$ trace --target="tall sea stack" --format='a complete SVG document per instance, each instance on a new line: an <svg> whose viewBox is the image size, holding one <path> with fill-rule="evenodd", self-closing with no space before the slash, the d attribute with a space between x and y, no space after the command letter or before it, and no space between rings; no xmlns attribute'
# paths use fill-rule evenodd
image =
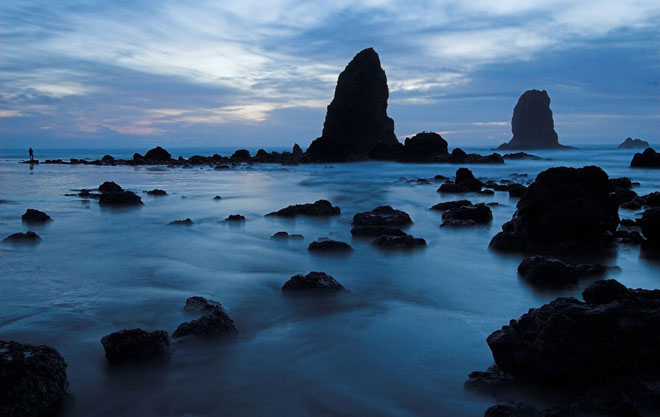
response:
<svg viewBox="0 0 660 417"><path fill-rule="evenodd" d="M378 145L380 149L400 145L394 133L394 121L387 116L387 102L389 95L386 75L380 64L379 56L372 47L358 53L339 76L334 97L327 110L322 136L313 141L307 150L307 158L312 161L339 162L365 157Z"/></svg>
<svg viewBox="0 0 660 417"><path fill-rule="evenodd" d="M519 99L513 111L512 124L512 129L513 137L510 141L499 146L498 150L552 149L569 148L558 143L558 136L554 128L553 114L550 108L550 99L546 91L532 90L527 90Z"/></svg>

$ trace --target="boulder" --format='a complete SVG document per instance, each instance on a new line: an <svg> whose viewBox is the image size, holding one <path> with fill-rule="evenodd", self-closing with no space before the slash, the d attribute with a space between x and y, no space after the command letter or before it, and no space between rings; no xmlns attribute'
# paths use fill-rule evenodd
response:
<svg viewBox="0 0 660 417"><path fill-rule="evenodd" d="M111 181L106 181L98 187L98 191L102 193L116 192L120 192L123 191L123 188L117 184Z"/></svg>
<svg viewBox="0 0 660 417"><path fill-rule="evenodd" d="M106 154L101 159L101 163L105 165L114 165L116 162L114 157Z"/></svg>
<svg viewBox="0 0 660 417"><path fill-rule="evenodd" d="M410 138L405 139L402 153L400 157L400 162L432 162L437 155L448 155L447 143L440 135L434 132L421 132Z"/></svg>
<svg viewBox="0 0 660 417"><path fill-rule="evenodd" d="M293 217L298 215L309 216L330 216L339 215L341 212L340 208L332 205L328 200L318 200L313 203L291 205L275 212L268 213L266 216Z"/></svg>
<svg viewBox="0 0 660 417"><path fill-rule="evenodd" d="M169 359L170 353L170 343L167 331L160 330L149 332L138 328L134 329L126 329L106 335L100 340L105 350L105 354L108 361L111 365L117 365L134 362L138 362L159 361Z"/></svg>
<svg viewBox="0 0 660 417"><path fill-rule="evenodd" d="M409 249L423 247L428 246L425 240L421 238L416 238L410 235L406 235L402 236L398 236L382 235L375 239L373 242L374 245L382 249Z"/></svg>
<svg viewBox="0 0 660 417"><path fill-rule="evenodd" d="M224 222L243 222L247 219L242 215L238 214L231 214L233 215L229 215L226 219L225 217Z"/></svg>
<svg viewBox="0 0 660 417"><path fill-rule="evenodd" d="M604 275L608 270L617 269L619 267L610 267L598 264L590 264L570 265L558 259L550 257L545 257L536 255L525 258L518 267L518 273L524 280L537 287L548 288L563 288L577 285L579 278L599 276Z"/></svg>
<svg viewBox="0 0 660 417"><path fill-rule="evenodd" d="M41 238L35 233L31 231L28 231L24 233L21 232L15 233L3 239L3 242L12 243L16 243L21 244L23 243L28 244L32 244L40 242Z"/></svg>
<svg viewBox="0 0 660 417"><path fill-rule="evenodd" d="M353 236L364 237L391 236L404 236L408 235L399 228L384 226L356 226L351 229L351 233Z"/></svg>
<svg viewBox="0 0 660 417"><path fill-rule="evenodd" d="M245 149L241 149L237 150L232 154L231 159L237 161L247 161L251 159L251 157L249 151Z"/></svg>
<svg viewBox="0 0 660 417"><path fill-rule="evenodd" d="M660 207L660 191L656 192L654 192L650 193L645 196L644 195L645 205L646 205L650 207Z"/></svg>
<svg viewBox="0 0 660 417"><path fill-rule="evenodd" d="M499 145L498 150L553 149L566 148L558 143L558 136L554 128L553 114L550 108L550 99L546 91L533 90L529 90L521 95L513 111L512 123L512 130L513 136L510 142Z"/></svg>
<svg viewBox="0 0 660 417"><path fill-rule="evenodd" d="M53 348L46 346L37 346L8 341L0 341L0 415L10 417L35 417L55 415L58 411L63 402L69 395L69 383L66 372L67 364L61 355Z"/></svg>
<svg viewBox="0 0 660 417"><path fill-rule="evenodd" d="M412 224L412 221L409 215L403 211L394 209L390 206L379 206L369 212L358 213L354 215L352 224L355 226L377 226L398 227Z"/></svg>
<svg viewBox="0 0 660 417"><path fill-rule="evenodd" d="M99 204L103 206L138 206L143 204L141 198L133 192L129 191L119 191L117 192L104 192L100 195L99 200Z"/></svg>
<svg viewBox="0 0 660 417"><path fill-rule="evenodd" d="M279 231L281 232L277 232L271 236L271 239L302 239L304 238L302 234L289 234L288 232L284 231Z"/></svg>
<svg viewBox="0 0 660 417"><path fill-rule="evenodd" d="M512 183L507 186L507 189L510 197L518 198L522 196L523 194L527 189L528 188L523 185L518 183Z"/></svg>
<svg viewBox="0 0 660 417"><path fill-rule="evenodd" d="M296 291L303 290L326 291L342 291L346 289L332 277L323 272L311 272L306 275L296 275L290 278L282 287L282 291Z"/></svg>
<svg viewBox="0 0 660 417"><path fill-rule="evenodd" d="M638 197L636 192L629 189L621 188L616 189L616 190L609 193L609 197L619 206L632 201L633 200Z"/></svg>
<svg viewBox="0 0 660 417"><path fill-rule="evenodd" d="M346 161L349 154L368 155L371 150L381 143L390 148L399 143L394 133L394 121L387 116L387 102L389 94L386 75L381 66L378 54L371 47L358 53L339 76L333 100L328 107L321 137L315 140L307 150L306 155L313 161Z"/></svg>
<svg viewBox="0 0 660 417"><path fill-rule="evenodd" d="M596 250L605 248L612 242L614 233L619 223L618 210L616 203L609 199L609 184L607 174L600 168L592 166L581 168L551 168L539 174L520 199L512 220L504 224L501 232L492 239L489 246L493 249L509 251L546 249L551 250Z"/></svg>
<svg viewBox="0 0 660 417"><path fill-rule="evenodd" d="M654 149L649 147L641 153L635 153L629 167L646 168L660 168L660 153L656 152Z"/></svg>
<svg viewBox="0 0 660 417"><path fill-rule="evenodd" d="M470 189L465 186L462 185L458 185L452 182L445 182L439 187L437 191L441 193L452 194L461 194L465 193L470 192Z"/></svg>
<svg viewBox="0 0 660 417"><path fill-rule="evenodd" d="M195 223L189 218L184 219L186 220L175 220L167 224L170 225L176 225L191 226Z"/></svg>
<svg viewBox="0 0 660 417"><path fill-rule="evenodd" d="M212 199L215 200L221 200L222 198L221 196L217 195Z"/></svg>
<svg viewBox="0 0 660 417"><path fill-rule="evenodd" d="M46 223L52 221L52 218L44 212L34 209L27 209L25 213L21 217L23 223L30 224L41 224Z"/></svg>
<svg viewBox="0 0 660 417"><path fill-rule="evenodd" d="M641 230L649 245L654 246L660 246L660 207L655 207L648 209L644 212L640 221Z"/></svg>
<svg viewBox="0 0 660 417"><path fill-rule="evenodd" d="M144 159L156 161L170 161L171 157L170 153L158 145L157 147L150 150L144 155Z"/></svg>
<svg viewBox="0 0 660 417"><path fill-rule="evenodd" d="M308 251L325 252L344 252L353 251L353 248L348 244L344 242L327 239L328 240L318 240L310 243L308 247Z"/></svg>
<svg viewBox="0 0 660 417"><path fill-rule="evenodd" d="M163 196L167 195L167 192L161 189L153 189L149 191L147 191L148 196L149 195L158 196Z"/></svg>
<svg viewBox="0 0 660 417"><path fill-rule="evenodd" d="M199 296L193 296L186 299L186 304L183 310L189 313L200 313L205 314L210 312L217 308L223 308L219 302L212 300Z"/></svg>
<svg viewBox="0 0 660 417"><path fill-rule="evenodd" d="M465 206L471 206L472 202L468 200L457 200L453 201L443 202L433 205L430 209L432 210L443 211L458 208Z"/></svg>
<svg viewBox="0 0 660 417"><path fill-rule="evenodd" d="M634 138L628 137L618 146L618 148L623 149L629 149L640 148L645 149L649 147L649 143L645 141L638 138Z"/></svg>
<svg viewBox="0 0 660 417"><path fill-rule="evenodd" d="M219 307L215 307L201 318L180 324L171 336L175 339L192 336L208 338L215 338L225 336L231 336L239 334L233 320Z"/></svg>
<svg viewBox="0 0 660 417"><path fill-rule="evenodd" d="M463 220L467 220L472 221L477 224L485 224L490 223L493 217L490 207L483 203L479 203L479 204L463 206L450 209L444 212L442 216L444 221Z"/></svg>
<svg viewBox="0 0 660 417"><path fill-rule="evenodd" d="M629 178L625 177L621 177L619 178L611 178L609 179L610 191L615 191L618 189L628 189L632 188L632 182Z"/></svg>

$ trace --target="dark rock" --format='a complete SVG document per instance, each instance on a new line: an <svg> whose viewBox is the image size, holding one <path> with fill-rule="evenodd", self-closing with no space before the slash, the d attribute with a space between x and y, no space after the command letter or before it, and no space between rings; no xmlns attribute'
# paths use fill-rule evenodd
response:
<svg viewBox="0 0 660 417"><path fill-rule="evenodd" d="M435 180L433 181L443 181L449 179L449 178L443 175L437 174L439 175L435 175L433 179Z"/></svg>
<svg viewBox="0 0 660 417"><path fill-rule="evenodd" d="M230 166L226 164L222 164L214 166L214 170L223 170L230 169Z"/></svg>
<svg viewBox="0 0 660 417"><path fill-rule="evenodd" d="M184 310L189 313L209 313L215 309L222 308L221 304L218 301L210 300L200 296L193 296L186 299L186 304Z"/></svg>
<svg viewBox="0 0 660 417"><path fill-rule="evenodd" d="M52 221L51 217L45 213L41 211L33 209L27 209L25 213L21 217L23 223L30 224L41 224Z"/></svg>
<svg viewBox="0 0 660 417"><path fill-rule="evenodd" d="M520 160L526 159L529 160L542 160L542 158L536 155L530 154L523 152L518 152L514 153L510 153L503 155L503 159Z"/></svg>
<svg viewBox="0 0 660 417"><path fill-rule="evenodd" d="M150 160L161 161L168 161L172 158L171 157L170 153L158 145L157 147L150 150L144 155L144 159Z"/></svg>
<svg viewBox="0 0 660 417"><path fill-rule="evenodd" d="M340 252L353 251L353 248L348 244L344 242L332 240L318 240L313 242L309 244L308 249L310 251L317 251Z"/></svg>
<svg viewBox="0 0 660 417"><path fill-rule="evenodd" d="M434 205L429 209L434 210L443 211L458 208L465 206L471 206L472 202L468 200L456 200L454 201L442 202Z"/></svg>
<svg viewBox="0 0 660 417"><path fill-rule="evenodd" d="M69 385L66 372L67 364L60 354L53 348L46 346L35 346L9 341L0 341L0 415L10 417L36 417L53 415L59 410L63 402L69 395L68 389Z"/></svg>
<svg viewBox="0 0 660 417"><path fill-rule="evenodd" d="M638 196L636 192L629 189L619 188L609 194L610 199L611 199L619 206L625 203L627 203L633 200Z"/></svg>
<svg viewBox="0 0 660 417"><path fill-rule="evenodd" d="M582 295L586 303L591 304L602 305L611 303L615 301L622 300L630 295L629 289L617 281L615 280L601 280L594 283L583 291Z"/></svg>
<svg viewBox="0 0 660 417"><path fill-rule="evenodd" d="M515 383L514 378L509 374L503 371L496 365L493 365L486 371L474 371L469 374L468 379L463 386L467 389L487 393L496 393L504 389L512 387Z"/></svg>
<svg viewBox="0 0 660 417"><path fill-rule="evenodd" d="M630 179L626 177L623 177L619 178L610 178L609 181L610 191L614 191L621 188L624 189L628 189L632 188L632 183Z"/></svg>
<svg viewBox="0 0 660 417"><path fill-rule="evenodd" d="M634 227L638 226L636 220L632 219L627 219L625 218L620 220L620 224L621 226L630 227Z"/></svg>
<svg viewBox="0 0 660 417"><path fill-rule="evenodd" d="M194 222L189 218L184 219L186 220L175 220L169 223L169 225L179 225L190 226L194 224Z"/></svg>
<svg viewBox="0 0 660 417"><path fill-rule="evenodd" d="M105 192L100 195L99 200L99 204L105 206L130 206L143 205L142 201L140 197L134 193L130 191L121 191L117 192Z"/></svg>
<svg viewBox="0 0 660 417"><path fill-rule="evenodd" d="M116 192L120 192L123 191L123 188L117 184L111 181L106 181L98 187L98 191L102 193Z"/></svg>
<svg viewBox="0 0 660 417"><path fill-rule="evenodd" d="M382 235L375 239L373 243L376 246L383 249L409 249L428 246L425 240L421 238L416 238L410 235L405 234L407 235L401 236Z"/></svg>
<svg viewBox="0 0 660 417"><path fill-rule="evenodd" d="M444 155L448 154L447 147L447 143L439 134L432 132L421 132L410 138L405 139L403 151L399 160L403 162L432 162L437 155Z"/></svg>
<svg viewBox="0 0 660 417"><path fill-rule="evenodd" d="M418 179L414 181L418 184L427 185L431 184L430 181L424 178L418 178Z"/></svg>
<svg viewBox="0 0 660 417"><path fill-rule="evenodd" d="M467 168L461 167L456 172L455 184L459 187L465 187L471 191L476 192L480 191L484 184L480 181L475 178L471 171Z"/></svg>
<svg viewBox="0 0 660 417"><path fill-rule="evenodd" d="M493 406L489 407L485 412L484 417L538 417L538 411L532 406L526 404L520 403L509 403L507 404L500 404Z"/></svg>
<svg viewBox="0 0 660 417"><path fill-rule="evenodd" d="M660 205L660 192L652 192L644 197L645 201L645 205L646 205L650 207L659 207Z"/></svg>
<svg viewBox="0 0 660 417"><path fill-rule="evenodd" d="M523 185L518 183L512 183L507 186L507 189L510 197L513 197L517 198L522 196L527 189L528 188Z"/></svg>
<svg viewBox="0 0 660 417"><path fill-rule="evenodd" d="M617 243L628 244L639 244L644 242L644 239L640 233L636 231L617 230L615 233L615 238Z"/></svg>
<svg viewBox="0 0 660 417"><path fill-rule="evenodd" d="M209 313L198 319L183 323L179 325L172 335L174 339L190 336L195 336L199 337L212 338L237 335L238 333L233 320L220 308L217 307L212 309Z"/></svg>
<svg viewBox="0 0 660 417"><path fill-rule="evenodd" d="M356 226L351 229L351 234L354 236L377 237L378 236L404 236L408 235L399 228L383 226Z"/></svg>
<svg viewBox="0 0 660 417"><path fill-rule="evenodd" d="M636 138L634 139L630 137L627 137L617 148L624 149L645 148L643 149L649 148L649 143L643 140Z"/></svg>
<svg viewBox="0 0 660 417"><path fill-rule="evenodd" d="M340 208L332 205L328 200L317 200L316 202L312 203L291 205L275 212L268 213L267 216L294 217L298 215L309 216L330 216L339 215L341 212Z"/></svg>
<svg viewBox="0 0 660 417"><path fill-rule="evenodd" d="M470 192L470 189L466 187L461 185L456 185L455 183L449 182L445 182L447 183L444 183L439 187L437 191L441 193L452 194L461 194L465 193Z"/></svg>
<svg viewBox="0 0 660 417"><path fill-rule="evenodd" d="M235 151L231 157L232 160L241 161L246 161L250 160L251 157L249 151L245 149L240 149Z"/></svg>
<svg viewBox="0 0 660 417"><path fill-rule="evenodd" d="M296 143L295 143L292 150L292 154L295 156L302 156L303 152L300 146Z"/></svg>
<svg viewBox="0 0 660 417"><path fill-rule="evenodd" d="M101 160L102 163L106 165L114 165L116 162L115 158L110 155L104 155Z"/></svg>
<svg viewBox="0 0 660 417"><path fill-rule="evenodd" d="M412 221L409 215L403 211L394 209L390 206L380 206L368 212L357 213L353 218L352 224L355 226L388 226L386 227L403 226L412 224Z"/></svg>
<svg viewBox="0 0 660 417"><path fill-rule="evenodd" d="M552 288L557 288L568 287L576 285L578 281L578 273L568 265L558 259L539 256L531 256L524 259L518 267L518 274L529 283L536 286Z"/></svg>
<svg viewBox="0 0 660 417"><path fill-rule="evenodd" d="M231 215L224 219L225 222L243 222L247 219L242 215L238 214L233 214Z"/></svg>
<svg viewBox="0 0 660 417"><path fill-rule="evenodd" d="M478 194L491 196L495 194L493 190L491 189L484 189L479 191L478 190Z"/></svg>
<svg viewBox="0 0 660 417"><path fill-rule="evenodd" d="M302 234L289 234L288 232L284 231L279 231L281 232L277 232L271 236L271 239L302 239L304 238Z"/></svg>
<svg viewBox="0 0 660 417"><path fill-rule="evenodd" d="M137 153L134 153L132 158L134 163L137 164L145 163L145 159L144 158L141 154Z"/></svg>
<svg viewBox="0 0 660 417"><path fill-rule="evenodd" d="M3 242L14 243L37 243L41 241L41 239L35 232L30 231L23 233L21 232L15 233L3 239Z"/></svg>
<svg viewBox="0 0 660 417"><path fill-rule="evenodd" d="M311 272L306 275L297 275L292 277L283 285L282 290L285 291L304 290L327 291L342 291L346 289L332 277L323 272Z"/></svg>
<svg viewBox="0 0 660 417"><path fill-rule="evenodd" d="M660 246L660 207L655 207L646 210L643 214L641 219L639 222L641 229L642 233L650 245L655 246Z"/></svg>
<svg viewBox="0 0 660 417"><path fill-rule="evenodd" d="M529 90L521 95L513 111L512 124L512 129L513 137L510 142L498 146L498 150L521 149L550 149L565 148L558 141L558 136L554 129L553 115L550 106L550 99L546 91L533 90Z"/></svg>
<svg viewBox="0 0 660 417"><path fill-rule="evenodd" d="M653 149L649 147L641 153L635 153L629 167L652 168L660 168L660 154Z"/></svg>
<svg viewBox="0 0 660 417"><path fill-rule="evenodd" d="M212 199L214 200L218 200L222 199L222 197L218 195L217 195Z"/></svg>
<svg viewBox="0 0 660 417"><path fill-rule="evenodd" d="M350 153L366 155L381 142L389 148L399 143L394 133L394 121L387 116L387 101L389 95L386 76L381 67L378 55L371 47L358 53L339 76L334 97L327 110L322 136L311 143L306 153L312 161L345 161Z"/></svg>
<svg viewBox="0 0 660 417"><path fill-rule="evenodd" d="M460 220L470 220L478 224L485 224L490 222L493 218L491 209L485 203L480 203L478 204L458 207L450 209L444 212L442 216L443 220L447 221Z"/></svg>
<svg viewBox="0 0 660 417"><path fill-rule="evenodd" d="M87 189L81 189L78 194L79 197L88 197L92 196L92 193Z"/></svg>
<svg viewBox="0 0 660 417"><path fill-rule="evenodd" d="M474 220L466 219L445 219L441 225L441 227L465 227L476 226L477 224Z"/></svg>
<svg viewBox="0 0 660 417"><path fill-rule="evenodd" d="M618 207L608 198L609 184L607 174L598 167L592 166L581 168L551 168L539 174L534 182L522 196L517 205L517 209L511 221L506 223L502 231L491 240L490 247L497 250L532 250L543 248L554 250L565 250L580 249L585 250L604 249L613 239L613 235L619 222ZM510 238L502 237L507 234Z"/></svg>
<svg viewBox="0 0 660 417"><path fill-rule="evenodd" d="M160 330L149 332L138 328L134 329L126 329L106 335L100 340L105 350L105 354L108 361L111 365L117 365L126 363L137 362L156 361L168 359L170 355L170 343L167 331Z"/></svg>
<svg viewBox="0 0 660 417"><path fill-rule="evenodd" d="M163 196L167 195L167 192L163 190L159 189L154 189L146 192L149 195L159 196Z"/></svg>
<svg viewBox="0 0 660 417"><path fill-rule="evenodd" d="M631 200L621 204L620 208L628 210L638 210L642 208L645 204L645 200L644 199L639 197L636 197Z"/></svg>
<svg viewBox="0 0 660 417"><path fill-rule="evenodd" d="M391 146L388 146L381 142L373 148L369 153L369 159L378 160L399 160L403 152L403 145L399 143Z"/></svg>
<svg viewBox="0 0 660 417"><path fill-rule="evenodd" d="M452 150L451 155L451 159L452 161L457 163L462 162L467 158L468 154L460 148L456 148Z"/></svg>

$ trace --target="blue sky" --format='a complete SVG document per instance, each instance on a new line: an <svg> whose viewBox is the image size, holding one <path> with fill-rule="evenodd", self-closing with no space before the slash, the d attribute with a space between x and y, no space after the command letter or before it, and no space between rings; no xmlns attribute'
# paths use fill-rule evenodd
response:
<svg viewBox="0 0 660 417"><path fill-rule="evenodd" d="M288 146L297 141L305 148L321 131L326 107L332 98L338 74L359 50L374 46L387 73L390 90L389 114L395 121L395 132L400 138L423 130L439 131L452 146L497 145L510 139L510 118L519 94L530 88L548 89L560 142L567 144L618 143L629 135L660 143L660 2L608 0L560 1L479 0L465 1L290 1L286 0L225 2L200 0L195 2L165 0L101 1L3 0L0 9L0 136L2 147L33 146L50 147L237 146Z"/></svg>

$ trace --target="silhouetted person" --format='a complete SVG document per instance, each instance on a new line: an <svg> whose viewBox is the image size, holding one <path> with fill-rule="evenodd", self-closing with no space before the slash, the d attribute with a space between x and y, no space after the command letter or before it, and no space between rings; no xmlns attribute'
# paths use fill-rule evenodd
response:
<svg viewBox="0 0 660 417"><path fill-rule="evenodd" d="M30 161L34 161L34 155L33 150L30 146L28 153L29 151L29 157Z"/></svg>

